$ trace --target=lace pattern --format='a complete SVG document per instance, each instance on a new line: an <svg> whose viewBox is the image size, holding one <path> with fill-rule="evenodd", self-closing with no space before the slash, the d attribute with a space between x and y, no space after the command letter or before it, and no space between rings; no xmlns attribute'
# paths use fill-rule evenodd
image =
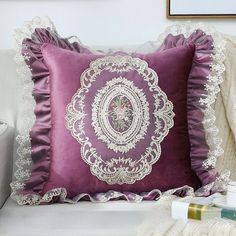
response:
<svg viewBox="0 0 236 236"><path fill-rule="evenodd" d="M86 198L95 201L104 202L113 199L122 198L131 201L140 201L147 198L153 194L157 196L157 200L162 194L159 190L154 190L149 193L144 193L140 195L132 193L119 193L114 191L110 191L106 193L99 193L92 196L86 193L80 194L72 200L66 199L67 191L63 188L52 189L43 196L32 194L24 195L20 193L24 188L24 181L30 177L32 161L31 158L31 150L29 133L35 120L35 116L32 109L35 107L35 102L31 94L33 83L31 79L31 70L25 63L25 59L28 60L27 55L21 56L22 42L24 38L31 36L35 28L47 28L56 32L54 25L48 18L42 18L36 17L31 21L26 23L22 29L16 30L17 52L15 59L19 66L18 70L18 74L22 81L22 86L24 90L22 92L22 101L23 107L20 113L21 118L18 122L19 134L16 138L17 146L17 158L15 163L16 169L14 176L14 180L11 184L12 192L11 197L20 204L36 205L41 203L54 201L56 199L60 202L77 202L82 198ZM160 46L167 35L171 33L174 35L183 34L187 37L198 28L211 35L214 39L215 54L213 55L213 62L211 66L211 74L208 79L208 83L206 86L207 95L205 99L201 99L200 102L206 105L204 124L207 136L207 142L210 148L208 159L203 164L205 168L211 167L215 166L217 159L222 153L221 140L218 136L218 130L215 124L215 114L212 106L216 100L216 96L219 91L219 85L222 81L223 75L225 68L223 63L225 58L224 54L225 46L225 42L220 33L216 32L213 28L206 27L201 24L183 23L167 28L166 32L161 35L158 41L154 43L156 47ZM211 189L224 189L229 178L230 172L225 172L218 177L216 181L206 186L202 189L196 192L196 195L204 193L208 195ZM163 193L164 197L178 192L184 192L185 195L194 195L193 188L184 185L182 188L174 189Z"/></svg>
<svg viewBox="0 0 236 236"><path fill-rule="evenodd" d="M89 69L85 70L81 77L81 87L75 94L67 107L67 112L66 116L67 124L67 128L71 131L71 135L82 145L81 150L82 159L90 166L91 173L101 180L105 181L109 184L131 184L143 178L151 172L153 164L157 162L161 154L161 148L160 144L164 138L169 133L169 129L174 125L173 116L174 118L173 105L168 99L166 95L158 85L158 75L149 67L146 62L138 58L133 58L129 56L120 56L116 55L99 58L92 62ZM89 92L93 82L99 80L99 76L103 71L120 73L121 72L137 71L143 80L146 81L149 88L149 96L153 96L155 109L153 113L155 120L155 131L152 135L150 144L145 144L147 150L141 155L137 154L135 159L131 156L122 154L128 151L135 146L136 140L136 136L143 140L149 123L149 103L147 102L145 93L134 85L134 82L123 77L114 78L106 83L106 86L99 90L96 95L95 101L92 105L93 120L92 124L95 129L96 137L107 143L109 148L123 153L118 156L114 156L104 161L103 156L98 154L96 146L91 143L89 132L86 132L86 123L85 119L89 120L84 108L86 105L85 98L90 97ZM132 101L132 110L138 114L125 132L120 132L115 130L110 123L108 118L110 102L121 93L123 98L127 98L127 102ZM100 117L99 114L106 114Z"/></svg>
<svg viewBox="0 0 236 236"><path fill-rule="evenodd" d="M32 21L26 22L22 28L15 31L16 47L16 52L15 61L18 65L17 73L22 84L22 100L21 102L22 106L19 112L20 119L18 119L17 124L19 134L16 138L17 148L16 152L15 169L13 178L13 182L11 184L12 192L11 197L19 202L27 202L29 205L31 201L30 198L22 198L19 193L23 190L25 185L24 183L26 179L30 177L31 171L32 162L31 155L31 142L29 133L35 120L35 116L33 110L35 106L35 102L33 96L32 97L33 82L31 79L31 69L26 65L25 60L29 60L28 56L21 54L22 47L22 43L23 39L27 37L31 37L31 34L34 32L35 28L47 28L52 30L56 32L55 28L52 22L46 17L45 18L36 17ZM40 197L35 195L33 202Z"/></svg>

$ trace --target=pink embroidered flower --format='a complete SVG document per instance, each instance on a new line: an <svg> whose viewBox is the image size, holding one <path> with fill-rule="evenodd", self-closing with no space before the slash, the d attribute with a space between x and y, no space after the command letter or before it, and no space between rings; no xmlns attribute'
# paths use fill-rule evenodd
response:
<svg viewBox="0 0 236 236"><path fill-rule="evenodd" d="M126 107L117 107L115 110L117 117L117 119L124 119L124 121L126 117L127 118L125 115Z"/></svg>

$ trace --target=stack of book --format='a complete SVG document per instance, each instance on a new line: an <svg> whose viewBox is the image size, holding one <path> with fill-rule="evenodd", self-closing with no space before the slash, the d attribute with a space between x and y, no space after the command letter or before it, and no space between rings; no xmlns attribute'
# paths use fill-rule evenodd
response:
<svg viewBox="0 0 236 236"><path fill-rule="evenodd" d="M209 205L198 204L179 200L174 200L176 201L173 201L171 210L172 214L172 218L177 219L181 219L188 220L186 219L202 220L206 220L219 218L223 218L232 220L236 221L236 209L226 209Z"/></svg>

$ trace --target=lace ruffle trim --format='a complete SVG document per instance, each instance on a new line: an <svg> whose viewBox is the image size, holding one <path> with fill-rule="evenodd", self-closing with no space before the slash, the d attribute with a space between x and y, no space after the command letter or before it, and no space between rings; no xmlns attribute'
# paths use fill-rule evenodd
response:
<svg viewBox="0 0 236 236"><path fill-rule="evenodd" d="M213 106L216 100L217 94L221 91L219 86L223 81L223 77L225 70L224 62L225 60L225 50L226 42L222 36L222 34L218 32L212 27L208 27L201 23L195 23L189 22L183 23L181 22L167 28L165 32L158 39L157 43L152 43L155 45L161 45L168 34L177 35L183 34L186 39L193 33L200 29L207 35L211 35L214 41L213 45L214 49L214 54L212 54L211 72L207 79L207 83L205 87L207 94L204 98L200 98L199 104L205 107L204 111L203 109L204 117L203 123L205 131L206 137L206 141L209 147L208 158L203 161L203 167L207 170L216 167L217 158L221 156L224 151L221 146L222 141L219 135L219 131L215 123L216 119L215 112ZM196 191L195 194L199 196L207 196L212 192L221 191L225 191L227 183L230 177L230 172L225 169L225 172L220 174L214 181L204 186Z"/></svg>
<svg viewBox="0 0 236 236"><path fill-rule="evenodd" d="M30 132L33 125L35 121L35 115L33 111L35 106L35 101L32 95L32 90L34 86L33 82L31 79L31 68L26 65L25 60L29 60L26 55L22 57L22 43L25 38L30 37L36 28L49 28L56 32L55 28L52 22L47 18L43 18L35 17L32 21L26 22L22 28L15 31L16 47L16 52L15 61L18 65L17 73L21 82L22 92L22 99L21 103L22 105L18 116L22 118L17 120L17 125L19 134L17 135L16 140L17 149L16 150L16 157L14 169L14 180L11 184L12 192L11 197L16 200L20 202L20 193L24 188L26 180L30 177L31 173L32 166L31 149L31 145ZM37 198L37 196L34 197Z"/></svg>
<svg viewBox="0 0 236 236"><path fill-rule="evenodd" d="M16 200L19 205L37 205L56 202L63 203L76 203L83 199L84 200L88 200L92 202L106 202L112 200L126 200L130 202L140 202L144 200L157 200L163 197L169 196L175 194L182 196L194 196L194 189L188 186L183 186L183 187L172 189L162 193L160 190L156 189L152 190L152 191L139 194L131 193L130 192L124 193L119 192L111 190L105 193L90 194L86 193L82 193L78 195L72 199L66 199L67 193L66 188L59 188L53 189L49 191L42 196L37 194L32 194L24 195L18 194L14 196L14 200Z"/></svg>

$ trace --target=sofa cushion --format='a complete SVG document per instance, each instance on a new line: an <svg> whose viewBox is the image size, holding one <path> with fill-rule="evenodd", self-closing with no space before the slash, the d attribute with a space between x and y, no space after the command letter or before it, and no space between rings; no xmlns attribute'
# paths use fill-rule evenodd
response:
<svg viewBox="0 0 236 236"><path fill-rule="evenodd" d="M195 58L196 62L195 63L196 68L193 70L192 79L193 84L203 79L203 81L207 82L207 86L202 85L200 90L195 90L191 83L189 88L193 88L194 96L190 99L194 99L197 111L198 115L193 110L192 117L193 124L192 122L190 126L190 140L192 140L192 156L194 157L192 160L192 166L206 187L197 193L201 194L209 194L211 190L216 191L222 190L223 183L220 183L222 179L217 174L213 167L217 156L222 154L219 143L219 139L214 138L215 132L210 128L205 130L206 132L207 139L202 131L209 125L215 129L215 127L212 123L212 114L210 114L215 112L211 109L211 106L214 101L215 97L221 77L221 74L224 69L222 66L223 55L222 57L222 49L219 41L221 38L218 33L211 31L216 44L216 55L213 56L213 51L211 35L206 35L200 29L191 34L192 28L187 25L185 32L185 27L174 27L169 30L169 32L173 32L178 35L173 37L170 35L161 49L166 49L170 47L174 47L185 44L188 42L195 42L198 49L198 53ZM38 63L42 62L40 58L40 53L32 55L30 52L36 53L40 50L40 46L44 40L49 40L53 39L53 44L60 43L61 37L55 37L54 29L49 27L49 33L45 33L43 37L37 36L38 32L31 31L32 33L32 40L28 51L26 46L24 44L26 50L22 50L29 65L34 62ZM77 49L81 47L89 53L89 49L87 49L80 44L77 47L75 42L72 46ZM211 73L214 75L208 79L210 65L212 68ZM200 80L196 73L197 71L201 73ZM200 117L200 120L194 121L196 117ZM35 48L32 42L36 39ZM215 61L211 62L212 55ZM52 31L54 36L49 36ZM184 36L180 34L183 30ZM215 68L215 63L219 63ZM210 93L206 92L205 87ZM202 114L198 111L204 111ZM197 100L200 95L201 99ZM30 55L26 55L29 51ZM201 132L198 131L200 127ZM199 133L201 137L199 140ZM47 86L46 83L43 85Z"/></svg>
<svg viewBox="0 0 236 236"><path fill-rule="evenodd" d="M157 210L161 210L165 211L162 206L158 206L157 202L151 202L135 203L131 204L124 201L120 201L96 204L89 202L81 202L72 205L68 204L56 204L44 206L38 206L34 207L17 205L13 200L9 199L8 200L0 211L0 235L13 236L53 236L51 235L62 236L67 235L74 236L83 235L90 236L136 236L139 225L143 222L148 215ZM22 222L22 217L24 217L24 222L27 222L27 227Z"/></svg>

